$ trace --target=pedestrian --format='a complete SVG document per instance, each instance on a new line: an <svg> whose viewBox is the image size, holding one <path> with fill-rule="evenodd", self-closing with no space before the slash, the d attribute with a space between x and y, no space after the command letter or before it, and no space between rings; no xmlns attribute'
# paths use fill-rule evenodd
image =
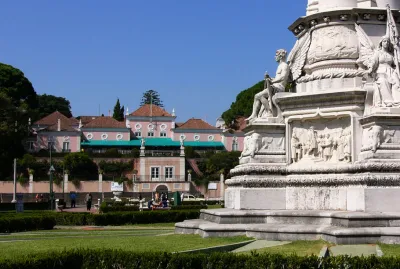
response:
<svg viewBox="0 0 400 269"><path fill-rule="evenodd" d="M36 203L38 203L40 198L40 196L38 192L35 198L36 199Z"/></svg>
<svg viewBox="0 0 400 269"><path fill-rule="evenodd" d="M92 197L91 193L88 193L86 196L85 200L87 207L87 211L90 211L91 209L92 201Z"/></svg>
<svg viewBox="0 0 400 269"><path fill-rule="evenodd" d="M139 194L139 201L143 200L142 199L142 196L140 192Z"/></svg>
<svg viewBox="0 0 400 269"><path fill-rule="evenodd" d="M71 192L70 196L71 202L71 208L76 208L76 194L75 192Z"/></svg>
<svg viewBox="0 0 400 269"><path fill-rule="evenodd" d="M44 201L44 197L43 194L40 194L40 197L39 202L43 202Z"/></svg>

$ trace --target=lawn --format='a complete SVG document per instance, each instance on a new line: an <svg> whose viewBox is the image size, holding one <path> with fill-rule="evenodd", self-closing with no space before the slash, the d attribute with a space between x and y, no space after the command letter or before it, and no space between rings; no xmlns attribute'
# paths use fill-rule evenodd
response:
<svg viewBox="0 0 400 269"><path fill-rule="evenodd" d="M317 241L295 241L288 244L283 245L274 247L270 247L256 250L252 252L259 253L279 254L288 255L295 254L299 256L315 255L319 255L320 251L323 246L329 246L333 245L333 244L321 240ZM239 253L240 254L251 254L251 251L247 252Z"/></svg>
<svg viewBox="0 0 400 269"><path fill-rule="evenodd" d="M383 244L379 244L380 247L385 257L386 256L400 256L400 245L393 245Z"/></svg>
<svg viewBox="0 0 400 269"><path fill-rule="evenodd" d="M224 245L246 241L251 239L243 236L227 238L202 238L198 235L181 235L173 234L173 229L155 229L151 228L116 230L100 230L88 231L72 229L66 230L44 231L20 233L0 236L0 248L1 258L12 258L18 255L24 255L52 251L61 251L65 249L83 248L98 249L121 249L129 251L136 251L140 252L147 251L151 251L174 252L201 248Z"/></svg>

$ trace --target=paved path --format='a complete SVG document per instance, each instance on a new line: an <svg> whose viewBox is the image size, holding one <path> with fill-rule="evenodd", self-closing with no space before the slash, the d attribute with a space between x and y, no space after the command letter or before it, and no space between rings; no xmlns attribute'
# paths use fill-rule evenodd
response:
<svg viewBox="0 0 400 269"><path fill-rule="evenodd" d="M365 256L376 255L380 254L379 251L380 250L379 246L375 245L340 245L336 246L333 246L329 248L330 254L332 256L347 255L352 256Z"/></svg>
<svg viewBox="0 0 400 269"><path fill-rule="evenodd" d="M261 240L257 240L255 241L250 243L245 246L239 248L232 251L233 252L235 253L240 252L244 252L248 251L261 249L265 248L278 246L283 245L290 243L291 242L285 241L273 241Z"/></svg>

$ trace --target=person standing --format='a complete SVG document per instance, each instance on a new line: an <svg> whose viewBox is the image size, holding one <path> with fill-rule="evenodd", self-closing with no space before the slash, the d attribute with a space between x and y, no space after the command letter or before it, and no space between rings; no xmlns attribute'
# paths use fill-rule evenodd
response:
<svg viewBox="0 0 400 269"><path fill-rule="evenodd" d="M71 203L71 208L75 208L76 206L76 193L72 192L70 195Z"/></svg>
<svg viewBox="0 0 400 269"><path fill-rule="evenodd" d="M87 211L90 211L91 209L92 201L92 197L91 193L88 193L86 196L85 200L87 207Z"/></svg>

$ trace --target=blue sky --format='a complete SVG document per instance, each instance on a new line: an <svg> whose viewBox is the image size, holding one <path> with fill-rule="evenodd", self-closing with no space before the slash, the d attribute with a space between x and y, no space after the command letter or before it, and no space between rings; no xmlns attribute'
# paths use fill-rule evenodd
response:
<svg viewBox="0 0 400 269"><path fill-rule="evenodd" d="M22 70L40 94L46 93L65 97L70 100L74 116L83 115L97 115L100 107L101 113L108 114L108 110L112 110L117 98L132 111L138 108L143 92L151 88L159 92L167 111L175 109L180 122L192 117L204 119L213 125L218 116L230 106L239 92L262 79L265 71L273 74L277 68L274 59L275 51L280 48L291 49L296 39L286 28L299 17L305 14L307 0L200 0L87 0L83 1L25 0L11 0L1 2L0 27L1 31L0 62L10 64Z"/></svg>

